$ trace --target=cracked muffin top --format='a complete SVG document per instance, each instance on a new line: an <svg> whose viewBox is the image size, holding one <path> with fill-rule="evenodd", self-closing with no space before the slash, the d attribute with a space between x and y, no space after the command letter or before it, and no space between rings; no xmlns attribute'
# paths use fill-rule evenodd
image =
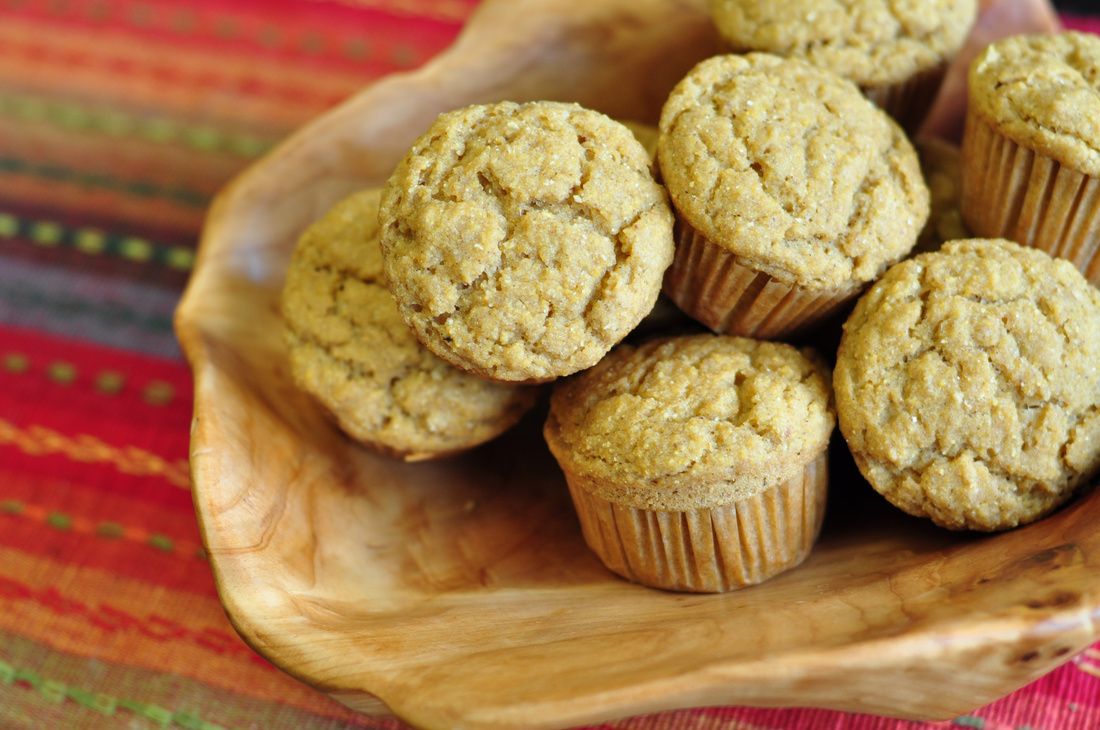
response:
<svg viewBox="0 0 1100 730"><path fill-rule="evenodd" d="M899 508L952 529L1001 530L1038 519L1057 507L1100 465L1100 291L1093 289L1070 263L1007 241L973 239L947 243L939 252L923 254L893 267L860 301L845 326L834 378L840 427L861 470L872 486Z"/></svg>
<svg viewBox="0 0 1100 730"><path fill-rule="evenodd" d="M292 376L300 388L310 393L332 414L347 434L384 451L413 460L452 453L491 439L513 425L535 401L537 389L487 382L452 367L423 348L403 321L392 298L383 283L378 220L379 190L361 192L340 202L302 234L288 269L282 303Z"/></svg>
<svg viewBox="0 0 1100 730"><path fill-rule="evenodd" d="M413 145L384 188L380 217L385 274L403 317L429 349L456 366L488 378L517 382L547 381L594 365L653 308L673 252L672 217L663 189L653 179L649 155L627 128L603 115L575 105L548 102L506 103L469 107L443 115Z"/></svg>
<svg viewBox="0 0 1100 730"><path fill-rule="evenodd" d="M1095 176L1100 175L1100 37L1087 33L1068 32L1057 35L1016 36L991 44L971 65L969 80L971 110L976 111L999 132L1019 144L1042 153L1078 171Z"/></svg>
<svg viewBox="0 0 1100 730"><path fill-rule="evenodd" d="M917 156L901 128L861 94L854 84L807 63L764 54L718 56L700 63L674 89L661 113L658 164L678 213L710 242L732 252L743 264L782 281L813 289L854 289L872 280L911 249L929 214L929 194L922 177Z"/></svg>
<svg viewBox="0 0 1100 730"><path fill-rule="evenodd" d="M708 334L651 341L639 347L620 346L594 368L555 387L544 433L553 454L570 471L584 475L595 493L607 500L646 509L677 510L710 508L743 499L795 477L826 448L834 423L828 369L811 350L800 351L789 345Z"/></svg>
<svg viewBox="0 0 1100 730"><path fill-rule="evenodd" d="M962 47L977 15L977 0L709 0L711 14L720 33L737 51L759 51L800 58L852 80L864 88L900 82L922 71L931 69L947 61Z"/></svg>

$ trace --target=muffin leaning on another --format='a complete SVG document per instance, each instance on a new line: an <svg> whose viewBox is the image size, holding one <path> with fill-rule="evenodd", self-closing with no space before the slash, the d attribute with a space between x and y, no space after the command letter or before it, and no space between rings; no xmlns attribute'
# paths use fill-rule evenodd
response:
<svg viewBox="0 0 1100 730"><path fill-rule="evenodd" d="M510 428L535 402L538 389L487 382L455 369L423 348L402 320L392 297L383 284L378 220L379 190L356 193L337 204L301 236L289 267L281 301L292 376L297 385L313 396L335 419L346 434L382 452L412 461L443 456L476 446Z"/></svg>
<svg viewBox="0 0 1100 730"><path fill-rule="evenodd" d="M991 44L972 64L969 77L970 92L962 154L963 217L975 235L1008 238L1072 261L1091 283L1100 286L1100 36L1071 32L1050 36L1017 36Z"/></svg>
<svg viewBox="0 0 1100 730"><path fill-rule="evenodd" d="M757 583L799 564L807 556L819 532L825 508L827 481L827 447L834 423L828 369L813 355L783 344L706 334L618 347L596 367L556 387L543 435L565 474L586 541L609 569L627 578L653 587L696 592L721 592Z"/></svg>
<svg viewBox="0 0 1100 730"><path fill-rule="evenodd" d="M800 58L854 81L867 95L911 132L917 129L931 107L950 62L963 45L977 16L978 0L838 0L830 2L815 0L709 0L710 12L720 33L735 51L762 51L782 56Z"/></svg>
<svg viewBox="0 0 1100 730"><path fill-rule="evenodd" d="M665 283L666 294L691 316L717 332L769 338L781 337L815 324L847 303L891 264L910 252L929 214L929 197L914 150L898 125L864 97L852 83L806 62L763 54L719 56L700 63L674 89L661 112L658 163L678 218L678 247Z"/></svg>
<svg viewBox="0 0 1100 730"><path fill-rule="evenodd" d="M1041 518L1068 499L1100 466L1100 294L1069 263L1007 241L974 239L950 242L938 252L919 255L890 269L860 301L845 326L834 377L840 427L859 467L872 486L897 507L951 529L1003 530Z"/></svg>
<svg viewBox="0 0 1100 730"><path fill-rule="evenodd" d="M654 180L648 154L627 128L603 115L575 105L548 102L506 103L471 107L442 115L408 152L386 185L380 214L385 273L402 315L427 347L456 366L485 377L509 382L543 382L593 366L653 308L673 250L672 217L664 190Z"/></svg>

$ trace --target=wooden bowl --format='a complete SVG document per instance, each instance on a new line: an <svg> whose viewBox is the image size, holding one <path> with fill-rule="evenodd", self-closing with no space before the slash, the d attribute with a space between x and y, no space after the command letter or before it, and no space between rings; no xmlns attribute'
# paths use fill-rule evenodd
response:
<svg viewBox="0 0 1100 730"><path fill-rule="evenodd" d="M805 565L758 587L720 596L673 594L633 585L610 574L584 546L560 473L542 445L537 414L514 434L459 459L409 466L368 453L340 435L290 382L276 303L292 245L304 227L349 190L379 184L414 137L442 111L478 101L544 98L574 100L621 118L653 120L668 89L694 62L718 49L699 0L506 0L486 5L451 51L417 73L384 80L300 131L226 189L211 210L193 278L177 314L177 331L195 372L196 394L191 460L196 508L224 607L246 642L283 669L359 711L391 711L415 725L440 728L557 728L673 708L726 704L817 706L914 718L946 718L988 702L1034 679L1097 639L1100 617L1100 495L1090 494L1038 524L997 536L954 535L898 513L848 471L836 472L825 533Z"/></svg>

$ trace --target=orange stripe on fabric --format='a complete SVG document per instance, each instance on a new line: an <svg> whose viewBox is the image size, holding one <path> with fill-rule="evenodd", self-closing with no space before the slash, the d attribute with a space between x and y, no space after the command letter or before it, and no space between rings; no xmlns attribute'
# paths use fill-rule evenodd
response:
<svg viewBox="0 0 1100 730"><path fill-rule="evenodd" d="M161 476L169 483L180 488L190 489L189 467L185 461L170 462L151 452L131 446L118 446L110 444L88 434L65 434L35 424L20 426L0 417L0 445L10 445L31 456L50 455L61 455L78 462L110 464L124 473L140 476L152 475Z"/></svg>
<svg viewBox="0 0 1100 730"><path fill-rule="evenodd" d="M128 109L135 113L153 113L187 121L244 126L263 136L279 136L327 108L325 104L290 105L280 100L239 95L231 90L215 90L199 95L192 89L158 83L155 79L138 77L120 77L103 70L30 64L4 54L0 47L0 85L12 91L80 100L90 104L111 104Z"/></svg>
<svg viewBox="0 0 1100 730"><path fill-rule="evenodd" d="M44 23L38 23L7 17L0 26L0 55L21 60L25 64L57 66L70 69L107 71L113 78L140 77L154 79L157 83L190 88L195 97L212 93L230 93L237 96L261 96L292 103L326 107L360 87L366 75L331 71L322 73L290 63L257 63L256 59L225 54L216 55L175 50L171 55L165 53L165 45L134 34L104 31L90 37L87 33Z"/></svg>
<svg viewBox="0 0 1100 730"><path fill-rule="evenodd" d="M92 656L111 662L178 674L250 697L280 702L328 716L334 709L330 701L264 662L235 635L225 618L219 602L213 599L169 590L86 567L76 572L66 564L0 547L0 628L78 656Z"/></svg>
<svg viewBox="0 0 1100 730"><path fill-rule="evenodd" d="M73 216L102 217L107 210L119 228L153 226L163 229L171 229L190 236L197 234L201 227L206 212L201 209L176 203L169 200L131 197L122 192L90 188L78 183L41 179L23 175L0 173L0 192L5 200L16 204L62 210Z"/></svg>
<svg viewBox="0 0 1100 730"><path fill-rule="evenodd" d="M106 30L127 33L172 46L174 53L199 52L205 55L231 54L256 56L258 62L307 66L322 74L336 69L358 74L392 67L405 68L445 45L459 28L459 21L422 16L402 19L367 9L357 10L352 6L314 4L311 8L299 0L271 0L265 3L246 0L215 5L177 0L158 0L154 5L144 0L116 0L101 12L89 13L88 0L68 0L65 9L58 8L58 0L16 0L22 4L15 14L25 20L97 34ZM420 53L409 44L410 37L417 40Z"/></svg>
<svg viewBox="0 0 1100 730"><path fill-rule="evenodd" d="M248 162L237 156L219 156L132 139L104 140L102 136L69 131L35 123L0 119L0 156L94 172L109 172L113 178L175 189L181 188L212 198L223 185Z"/></svg>

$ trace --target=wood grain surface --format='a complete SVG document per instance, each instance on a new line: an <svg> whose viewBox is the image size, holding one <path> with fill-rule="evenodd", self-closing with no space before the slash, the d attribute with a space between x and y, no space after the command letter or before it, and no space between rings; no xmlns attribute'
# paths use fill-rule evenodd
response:
<svg viewBox="0 0 1100 730"><path fill-rule="evenodd" d="M194 277L177 314L177 330L195 372L196 397L191 459L197 512L225 608L244 639L281 668L366 713L390 710L414 725L435 728L557 728L671 708L725 704L818 706L917 718L947 718L1006 694L1066 660L1100 635L1100 496L1087 494L1045 521L1000 536L959 536L902 515L871 494L838 447L826 526L818 547L802 567L755 588L718 596L675 594L635 586L614 576L585 548L562 478L540 439L541 413L532 414L517 431L462 458L410 466L370 454L342 437L290 382L276 303L289 253L298 233L343 194L381 182L409 143L442 111L477 101L545 98L575 100L621 118L653 120L668 89L695 62L718 49L699 0L536 0L488 3L452 50L421 71L380 82L296 134L224 191L210 213Z"/></svg>

